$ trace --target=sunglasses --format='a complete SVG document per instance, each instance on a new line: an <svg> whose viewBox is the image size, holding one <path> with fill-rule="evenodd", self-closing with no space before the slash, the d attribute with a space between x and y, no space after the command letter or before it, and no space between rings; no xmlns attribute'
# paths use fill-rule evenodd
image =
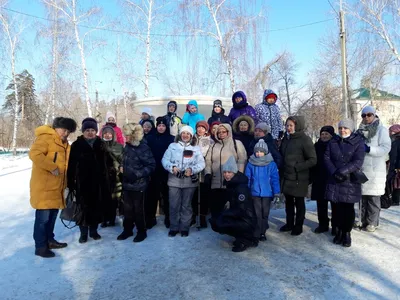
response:
<svg viewBox="0 0 400 300"><path fill-rule="evenodd" d="M375 115L372 113L368 113L366 114L362 114L361 117L363 118L367 117L371 117Z"/></svg>

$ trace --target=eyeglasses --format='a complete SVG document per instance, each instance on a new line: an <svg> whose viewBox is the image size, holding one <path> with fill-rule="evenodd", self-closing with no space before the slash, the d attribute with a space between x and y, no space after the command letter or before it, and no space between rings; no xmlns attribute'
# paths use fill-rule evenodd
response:
<svg viewBox="0 0 400 300"><path fill-rule="evenodd" d="M362 114L361 117L363 118L367 117L371 117L375 115L372 113L368 113L366 114Z"/></svg>
<svg viewBox="0 0 400 300"><path fill-rule="evenodd" d="M227 133L227 131L218 131L218 134Z"/></svg>

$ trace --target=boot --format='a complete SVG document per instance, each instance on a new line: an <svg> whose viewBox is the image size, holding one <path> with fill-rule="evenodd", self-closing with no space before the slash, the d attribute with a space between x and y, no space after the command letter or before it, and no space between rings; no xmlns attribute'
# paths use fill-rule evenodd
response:
<svg viewBox="0 0 400 300"><path fill-rule="evenodd" d="M286 224L284 225L280 228L281 233L282 232L287 232L292 230L292 226L290 226L287 224Z"/></svg>
<svg viewBox="0 0 400 300"><path fill-rule="evenodd" d="M48 248L51 249L59 249L64 248L68 246L68 244L66 243L59 242L55 240L53 240L48 242Z"/></svg>
<svg viewBox="0 0 400 300"><path fill-rule="evenodd" d="M246 250L247 248L248 247L244 244L239 242L240 243L236 243L232 249L233 252L242 252Z"/></svg>
<svg viewBox="0 0 400 300"><path fill-rule="evenodd" d="M168 234L169 237L175 237L179 232L180 231L176 231L170 230Z"/></svg>
<svg viewBox="0 0 400 300"><path fill-rule="evenodd" d="M343 240L342 245L345 247L351 247L351 245L352 239L351 241L351 236L350 232L345 232L343 235Z"/></svg>
<svg viewBox="0 0 400 300"><path fill-rule="evenodd" d="M302 234L302 227L304 226L300 225L294 225L296 226L292 229L291 234L293 236L297 236L301 234Z"/></svg>
<svg viewBox="0 0 400 300"><path fill-rule="evenodd" d="M89 236L95 240L97 240L101 239L101 236L97 233L99 232L95 231L91 233L90 234Z"/></svg>
<svg viewBox="0 0 400 300"><path fill-rule="evenodd" d="M181 231L181 236L184 237L188 237L189 233L189 231Z"/></svg>
<svg viewBox="0 0 400 300"><path fill-rule="evenodd" d="M152 218L147 221L146 222L146 228L149 229L150 229L157 225L157 221L156 218Z"/></svg>
<svg viewBox="0 0 400 300"><path fill-rule="evenodd" d="M200 227L203 228L207 228L207 224L206 217L204 216L200 216Z"/></svg>
<svg viewBox="0 0 400 300"><path fill-rule="evenodd" d="M329 231L329 227L324 225L319 225L314 231L314 233L318 234L323 233Z"/></svg>
<svg viewBox="0 0 400 300"><path fill-rule="evenodd" d="M83 244L81 243L86 243L88 239L88 235L86 234L81 234L79 239L79 243Z"/></svg>
<svg viewBox="0 0 400 300"><path fill-rule="evenodd" d="M45 258L50 258L55 257L55 253L47 248L48 247L44 247L40 248L36 248L35 251L35 255Z"/></svg>
<svg viewBox="0 0 400 300"><path fill-rule="evenodd" d="M267 239L265 235L266 234L261 234L259 240L262 241L266 241Z"/></svg>
<svg viewBox="0 0 400 300"><path fill-rule="evenodd" d="M138 232L136 236L133 241L133 242L137 243L141 242L147 238L147 236L146 232Z"/></svg>
<svg viewBox="0 0 400 300"><path fill-rule="evenodd" d="M343 237L342 230L338 228L336 234L336 235L333 240L333 243L336 244L341 244L343 240Z"/></svg>
<svg viewBox="0 0 400 300"><path fill-rule="evenodd" d="M123 231L117 238L117 240L125 240L130 237L134 235L133 234L132 232Z"/></svg>

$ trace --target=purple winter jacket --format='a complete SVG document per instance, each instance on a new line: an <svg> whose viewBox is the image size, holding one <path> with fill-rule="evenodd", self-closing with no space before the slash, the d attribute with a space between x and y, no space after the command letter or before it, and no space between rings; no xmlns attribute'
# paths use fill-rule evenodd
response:
<svg viewBox="0 0 400 300"><path fill-rule="evenodd" d="M232 98L233 108L232 107L228 116L232 124L233 124L234 120L240 116L243 115L247 115L253 118L253 119L256 125L257 123L257 118L255 109L250 105L247 102L247 98L244 92L240 91L238 91L233 94ZM234 99L238 96L240 96L244 99L239 103L236 103Z"/></svg>

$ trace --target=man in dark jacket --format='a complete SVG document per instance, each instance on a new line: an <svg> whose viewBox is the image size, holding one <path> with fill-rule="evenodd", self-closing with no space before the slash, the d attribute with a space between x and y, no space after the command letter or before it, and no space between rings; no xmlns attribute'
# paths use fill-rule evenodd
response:
<svg viewBox="0 0 400 300"><path fill-rule="evenodd" d="M250 157L253 153L254 148L257 143L262 138L267 145L269 150L279 170L280 166L281 168L282 161L282 157L276 145L270 132L270 128L266 123L262 122L256 125L254 132L254 138L252 142L250 143L248 156Z"/></svg>
<svg viewBox="0 0 400 300"><path fill-rule="evenodd" d="M145 206L146 216L146 223L148 230L157 224L156 215L158 201L162 199L162 205L160 202L160 208L161 206L165 215L164 224L168 229L170 224L169 215L169 197L167 181L168 181L168 172L163 167L161 161L169 145L174 142L174 138L170 133L166 117L158 117L156 120L156 125L157 133L151 136L147 141L152 152L156 163L156 167L155 171L151 176L150 184L149 184L147 201Z"/></svg>
<svg viewBox="0 0 400 300"><path fill-rule="evenodd" d="M224 184L227 189L227 199L230 203L230 208L226 210L215 220L211 218L210 222L213 230L220 233L230 235L236 238L233 244L234 246L232 249L233 252L240 252L244 251L249 247L254 247L258 245L258 238L255 237L255 232L257 225L257 220L253 203L250 191L248 187L248 179L246 175L238 171L237 165L234 157L230 157L223 166L222 169L224 176Z"/></svg>
<svg viewBox="0 0 400 300"><path fill-rule="evenodd" d="M222 105L222 101L218 99L213 102L213 109L211 117L208 119L208 123L210 127L212 123L217 121L221 123L225 123L229 124L231 123L229 118L225 115L225 111Z"/></svg>
<svg viewBox="0 0 400 300"><path fill-rule="evenodd" d="M123 160L123 167L122 171L123 175L122 188L123 186L124 208L124 220L123 224L124 228L123 232L118 236L117 240L124 240L133 235L133 228L135 224L137 228L137 234L133 241L136 242L141 242L147 237L144 210L144 195L147 189L152 172L154 172L156 165L153 155L150 148L147 143L143 138L143 128L139 125L134 123L124 125L123 130L126 140L126 145L124 149Z"/></svg>

